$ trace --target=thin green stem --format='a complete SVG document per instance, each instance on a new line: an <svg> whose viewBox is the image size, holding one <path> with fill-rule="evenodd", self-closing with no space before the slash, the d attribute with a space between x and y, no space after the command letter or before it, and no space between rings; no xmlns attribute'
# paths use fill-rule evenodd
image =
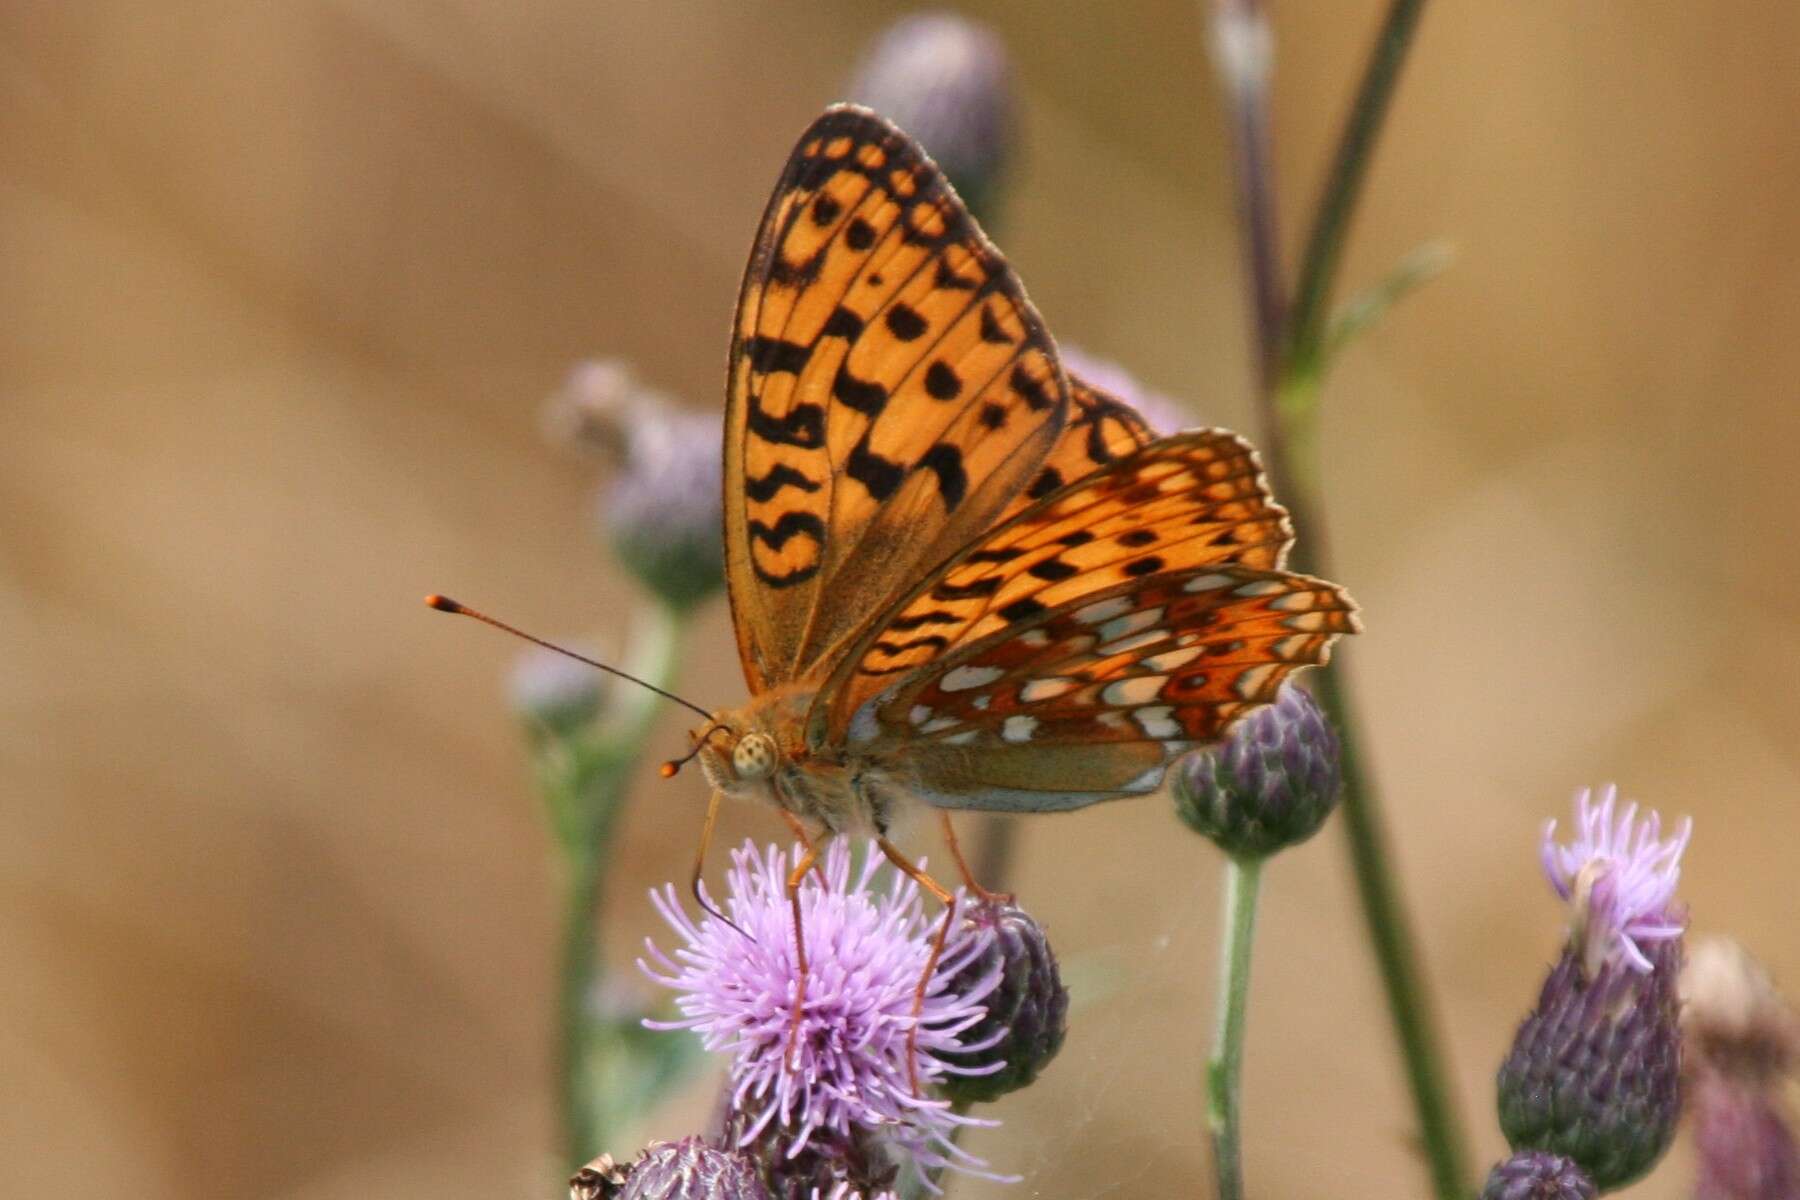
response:
<svg viewBox="0 0 1800 1200"><path fill-rule="evenodd" d="M1255 220L1255 208L1243 203L1251 295L1263 384L1258 397L1265 459L1294 523L1303 535L1292 560L1298 569L1330 576L1328 531L1324 522L1316 438L1318 399L1324 370L1331 301L1347 234L1402 67L1424 7L1424 0L1391 0L1335 150L1279 331L1272 335L1262 315L1283 302L1279 284L1256 266L1276 258L1271 222ZM1444 1200L1469 1195L1466 1145L1446 1081L1447 1071L1425 982L1387 847L1376 788L1360 750L1358 720L1339 666L1320 673L1318 692L1341 735L1344 779L1344 825L1363 915L1401 1051L1436 1195ZM1266 112L1267 96L1256 93L1233 96L1237 166L1258 177L1239 181L1239 194L1272 211L1274 187L1266 145L1242 144L1268 135L1242 116L1246 108ZM1260 7L1251 0L1215 0L1215 21L1232 11L1261 20Z"/></svg>
<svg viewBox="0 0 1800 1200"><path fill-rule="evenodd" d="M1323 339L1342 248L1402 67L1426 0L1392 0L1365 69L1343 130L1308 235L1289 314L1282 357L1288 369L1312 370Z"/></svg>
<svg viewBox="0 0 1800 1200"><path fill-rule="evenodd" d="M540 768L541 787L565 858L562 879L563 922L558 964L558 1016L553 1050L564 1156L571 1171L591 1160L604 1148L611 1113L598 1083L606 1077L604 1057L612 1049L605 1022L594 1009L594 997L607 969L598 938L615 825L624 807L625 789L646 747L652 725L661 710L660 698L648 690L620 686L610 706L611 715L602 728L582 742L547 742ZM681 615L659 604L645 606L634 626L630 672L661 688L673 685Z"/></svg>
<svg viewBox="0 0 1800 1200"><path fill-rule="evenodd" d="M1472 1194L1467 1144L1445 1077L1447 1060L1439 1040L1435 1015L1406 910L1390 862L1383 820L1360 753L1359 722L1336 669L1320 673L1316 693L1339 734L1344 785L1342 820L1359 898L1402 1055L1436 1195L1442 1200L1462 1200Z"/></svg>
<svg viewBox="0 0 1800 1200"><path fill-rule="evenodd" d="M1208 1123L1212 1141L1218 1200L1241 1200L1243 1189L1241 1146L1241 1076L1245 1041L1251 961L1262 861L1253 857L1230 857L1226 864L1215 1038L1207 1069Z"/></svg>
<svg viewBox="0 0 1800 1200"><path fill-rule="evenodd" d="M554 1059L560 1103L564 1162L572 1171L597 1156L606 1132L598 1096L589 1083L593 1075L596 1057L601 1051L602 1033L592 1011L592 993L601 963L595 920L603 875L599 854L570 855L563 888L563 915L559 971L558 1014Z"/></svg>

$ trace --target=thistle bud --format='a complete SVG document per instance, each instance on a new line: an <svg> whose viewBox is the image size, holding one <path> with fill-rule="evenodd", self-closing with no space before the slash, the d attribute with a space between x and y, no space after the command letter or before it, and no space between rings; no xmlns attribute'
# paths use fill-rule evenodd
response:
<svg viewBox="0 0 1800 1200"><path fill-rule="evenodd" d="M607 696L606 676L592 667L548 649L532 646L517 657L509 675L507 688L512 709L525 722L565 737L578 731L596 718ZM593 657L604 659L606 655L578 642L564 643Z"/></svg>
<svg viewBox="0 0 1800 1200"><path fill-rule="evenodd" d="M1178 814L1187 824L1235 857L1262 857L1311 837L1337 803L1341 780L1338 738L1311 696L1301 688L1284 686L1276 701L1240 721L1223 744L1191 755L1177 771L1172 789Z"/></svg>
<svg viewBox="0 0 1800 1200"><path fill-rule="evenodd" d="M978 219L988 219L1014 139L1015 116L1008 59L1001 39L989 28L950 12L913 14L893 22L870 49L847 89L847 98L876 110L916 138L942 169Z"/></svg>
<svg viewBox="0 0 1800 1200"><path fill-rule="evenodd" d="M722 430L716 418L685 411L668 398L641 385L628 366L616 361L580 365L549 403L544 422L555 439L599 451L616 469L599 497L600 520L619 559L652 591L675 609L688 609L717 591L723 584L722 513L720 457Z"/></svg>
<svg viewBox="0 0 1800 1200"><path fill-rule="evenodd" d="M1059 1051L1066 1033L1069 995L1061 981L1057 961L1041 925L1010 900L978 901L962 919L963 936L987 934L982 952L963 964L946 986L948 992L979 999L987 1011L980 1021L959 1036L968 1051L940 1056L950 1071L941 1083L945 1096L958 1104L990 1101L1032 1083ZM975 995L982 987L991 987L983 997Z"/></svg>
<svg viewBox="0 0 1800 1200"><path fill-rule="evenodd" d="M1554 821L1545 830L1540 858L1552 887L1571 907L1569 939L1497 1075L1500 1123L1513 1149L1557 1153L1575 1161L1603 1192L1622 1186L1644 1174L1668 1147L1681 1109L1681 1038L1678 991L1685 917L1674 897L1680 859L1692 827L1688 822L1664 840L1658 813L1639 821L1635 803L1615 814L1616 790L1608 787L1597 805L1585 789L1576 796L1576 835L1568 845L1556 843Z"/></svg>
<svg viewBox="0 0 1800 1200"><path fill-rule="evenodd" d="M722 1149L694 1136L675 1142L653 1142L631 1166L619 1200L770 1200L751 1158L738 1152Z"/></svg>
<svg viewBox="0 0 1800 1200"><path fill-rule="evenodd" d="M1567 1158L1538 1151L1525 1151L1514 1155L1498 1164L1491 1171L1480 1195L1480 1200L1594 1200L1598 1193L1595 1185L1577 1165Z"/></svg>
<svg viewBox="0 0 1800 1200"><path fill-rule="evenodd" d="M1502 1129L1514 1150L1541 1150L1563 1155L1579 1164L1602 1190L1613 1190L1642 1176L1669 1146L1680 1111L1681 1046L1675 980L1679 970L1680 943L1667 940L1653 945L1651 972L1644 972L1622 959L1608 959L1591 979L1576 948L1566 950L1544 983L1536 1008L1522 1025L1498 1076L1498 1109Z"/></svg>
<svg viewBox="0 0 1800 1200"><path fill-rule="evenodd" d="M790 1154L780 1135L760 1139L748 1150L763 1163L763 1177L772 1200L818 1200L822 1197L875 1195L890 1190L898 1171L885 1146L867 1131L857 1131L849 1136L828 1134L814 1138L799 1154Z"/></svg>

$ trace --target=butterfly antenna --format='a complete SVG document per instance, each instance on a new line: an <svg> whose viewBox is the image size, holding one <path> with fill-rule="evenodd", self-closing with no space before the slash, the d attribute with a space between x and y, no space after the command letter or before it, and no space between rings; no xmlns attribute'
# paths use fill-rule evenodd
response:
<svg viewBox="0 0 1800 1200"><path fill-rule="evenodd" d="M710 721L713 715L698 705L653 684L617 668L523 631L507 623L441 595L433 594L425 597L425 603L435 610L469 617L527 641L643 687L664 698L682 705Z"/></svg>
<svg viewBox="0 0 1800 1200"><path fill-rule="evenodd" d="M686 754L679 758L666 761L659 766L659 775L666 779L675 777L684 766L696 758L715 734L727 730L725 725L715 723L698 735L694 747Z"/></svg>

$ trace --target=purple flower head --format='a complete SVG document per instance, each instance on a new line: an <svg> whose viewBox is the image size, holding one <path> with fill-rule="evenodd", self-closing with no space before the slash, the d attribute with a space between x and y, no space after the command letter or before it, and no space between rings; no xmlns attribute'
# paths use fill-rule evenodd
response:
<svg viewBox="0 0 1800 1200"><path fill-rule="evenodd" d="M1598 804L1593 803L1590 789L1579 790L1574 799L1576 833L1570 845L1555 842L1556 821L1546 823L1540 855L1547 878L1560 897L1574 904L1574 936L1582 943L1584 962L1590 974L1615 953L1640 973L1654 969L1643 944L1679 939L1685 927L1685 916L1673 898L1679 877L1679 860L1691 834L1692 820L1684 818L1673 837L1662 839L1660 815L1652 810L1639 822L1637 805L1631 802L1615 817L1617 786L1607 785Z"/></svg>
<svg viewBox="0 0 1800 1200"><path fill-rule="evenodd" d="M956 980L961 968L983 951L987 937L955 926L929 983L917 1022L917 1075L923 1095L914 1096L907 1054L915 994L930 954L938 920L926 917L917 884L900 874L883 890L869 891L882 856L872 851L859 871L851 872L849 847L841 840L829 845L820 871L808 876L799 895L809 971L796 1034L793 1013L800 976L785 882L790 859L775 846L761 853L749 841L732 855L725 912L743 933L710 916L695 922L683 909L671 884L651 894L656 907L685 943L666 955L650 941L640 967L654 981L678 992L679 1022L645 1023L653 1028L695 1030L708 1050L731 1054L731 1099L740 1146L779 1140L789 1158L800 1155L817 1135L846 1139L859 1129L884 1137L928 1168L949 1165L978 1174L985 1164L949 1142L955 1126L995 1124L958 1114L933 1089L945 1076L970 1072L944 1061L942 1055L984 1049L986 1041L963 1039L985 1014L983 1000L1000 982L996 972L974 981Z"/></svg>

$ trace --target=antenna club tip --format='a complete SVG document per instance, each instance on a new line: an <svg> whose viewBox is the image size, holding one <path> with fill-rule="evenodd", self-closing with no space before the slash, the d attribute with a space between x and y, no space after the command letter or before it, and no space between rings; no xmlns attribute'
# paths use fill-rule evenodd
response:
<svg viewBox="0 0 1800 1200"><path fill-rule="evenodd" d="M425 596L425 604L429 607L439 611L451 613L459 613L463 611L463 606L449 597L434 593Z"/></svg>
<svg viewBox="0 0 1800 1200"><path fill-rule="evenodd" d="M674 778L678 773L680 769L680 763L674 760L670 760L661 764L658 770L659 775L665 779Z"/></svg>

